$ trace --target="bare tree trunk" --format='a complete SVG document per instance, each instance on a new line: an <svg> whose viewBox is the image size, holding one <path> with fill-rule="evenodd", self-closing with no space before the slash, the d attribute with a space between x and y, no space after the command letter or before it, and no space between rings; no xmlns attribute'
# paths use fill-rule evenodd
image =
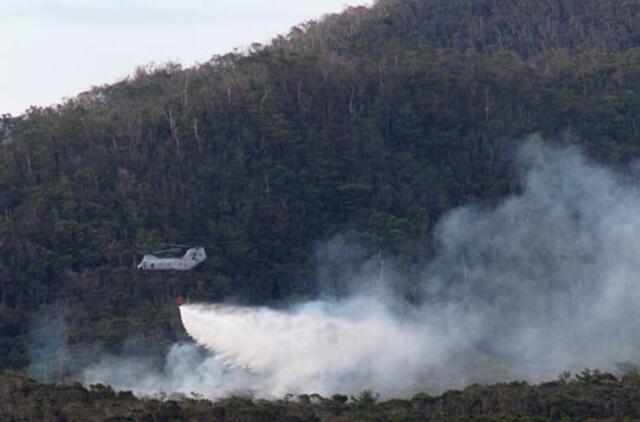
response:
<svg viewBox="0 0 640 422"><path fill-rule="evenodd" d="M174 143L176 146L179 157L181 153L181 142L178 134L176 122L171 109L166 113L165 114L166 116L170 126L171 133L172 139Z"/></svg>
<svg viewBox="0 0 640 422"><path fill-rule="evenodd" d="M200 154L202 154L202 142L201 138L199 134L198 123L198 121L195 117L193 120L193 125L194 135L196 140L198 152Z"/></svg>

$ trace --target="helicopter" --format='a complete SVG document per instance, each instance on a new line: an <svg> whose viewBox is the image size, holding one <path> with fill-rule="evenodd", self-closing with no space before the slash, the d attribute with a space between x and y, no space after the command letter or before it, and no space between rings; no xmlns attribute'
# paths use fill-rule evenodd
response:
<svg viewBox="0 0 640 422"><path fill-rule="evenodd" d="M144 270L165 270L188 271L192 269L201 263L206 260L206 253L203 247L198 246L196 247L190 247L182 257L175 257L171 258L159 257L155 255L144 255L142 260L136 268ZM155 252L153 253L160 254L166 252L179 250L189 246L183 245L168 245L173 247L167 250Z"/></svg>

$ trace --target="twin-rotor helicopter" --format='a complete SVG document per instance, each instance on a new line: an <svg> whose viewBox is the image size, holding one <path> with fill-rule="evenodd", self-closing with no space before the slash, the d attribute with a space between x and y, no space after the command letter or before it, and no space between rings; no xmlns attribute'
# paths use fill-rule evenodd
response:
<svg viewBox="0 0 640 422"><path fill-rule="evenodd" d="M137 268L143 270L162 270L187 271L191 270L201 263L206 260L206 253L204 248L199 246L193 247L186 245L166 245L172 248L150 254L144 255L142 261L138 264ZM162 257L156 256L170 252L176 252L184 249L188 248L182 257ZM178 306L182 306L185 302L184 296L179 296L177 299Z"/></svg>
<svg viewBox="0 0 640 422"><path fill-rule="evenodd" d="M206 260L206 253L204 247L190 247L182 257L159 257L154 254L162 254L168 252L175 252L190 246L184 245L167 245L172 247L162 251L158 251L153 254L144 255L142 260L136 268L144 270L165 270L188 271L194 268L201 263Z"/></svg>

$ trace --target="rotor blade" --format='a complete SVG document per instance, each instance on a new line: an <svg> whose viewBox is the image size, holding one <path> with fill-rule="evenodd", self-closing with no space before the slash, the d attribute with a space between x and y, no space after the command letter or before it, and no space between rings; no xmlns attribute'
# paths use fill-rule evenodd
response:
<svg viewBox="0 0 640 422"><path fill-rule="evenodd" d="M159 254L173 252L178 252L182 249L178 248L169 248L171 249L167 249L155 251L154 250L153 254Z"/></svg>

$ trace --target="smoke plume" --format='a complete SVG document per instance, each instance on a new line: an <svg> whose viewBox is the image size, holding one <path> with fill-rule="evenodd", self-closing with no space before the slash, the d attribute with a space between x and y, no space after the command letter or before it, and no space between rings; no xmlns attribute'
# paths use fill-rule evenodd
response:
<svg viewBox="0 0 640 422"><path fill-rule="evenodd" d="M624 174L590 162L575 148L558 150L532 140L522 150L518 159L524 174L519 192L490 207L471 205L454 210L444 217L434 232L440 247L436 256L421 270L419 280L404 280L397 272L387 276L381 271L366 271L366 277L349 272L350 276L370 279L347 297L327 299L299 305L286 310L198 304L181 306L181 317L187 332L206 352L191 345L174 345L163 372L138 371L139 376L131 377L132 369L123 370L123 361L106 361L85 371L85 382L104 382L140 393L196 391L212 398L245 391L263 397L278 397L288 393L355 393L369 388L386 396L407 395L420 390L439 391L472 383L525 379L533 382L555 378L560 371L590 368L611 369L617 362L638 362L640 309L640 193L633 182L639 179L630 168ZM409 305L393 286L411 286L416 299Z"/></svg>
<svg viewBox="0 0 640 422"><path fill-rule="evenodd" d="M65 358L67 346L65 341L66 327L65 319L66 315L66 309L63 302L59 301L54 303L36 314L32 320L30 334L28 338L29 365L27 369L27 374L34 379L44 382L57 382L64 379L66 371L70 365Z"/></svg>

